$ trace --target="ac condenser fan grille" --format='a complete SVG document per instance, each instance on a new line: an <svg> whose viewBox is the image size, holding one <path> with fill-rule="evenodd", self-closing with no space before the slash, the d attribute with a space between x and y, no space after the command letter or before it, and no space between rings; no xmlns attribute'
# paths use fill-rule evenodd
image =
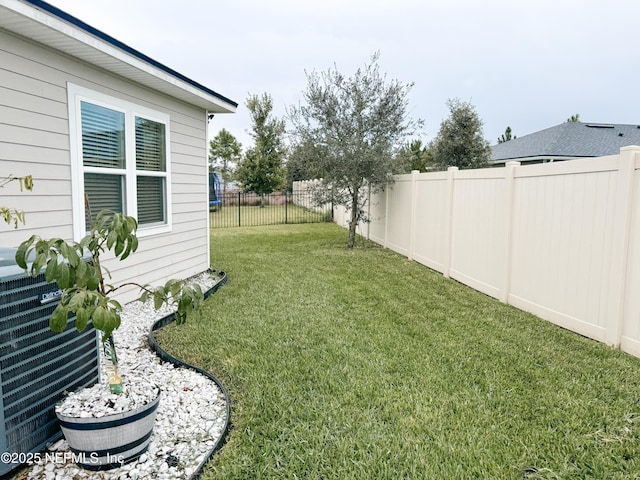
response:
<svg viewBox="0 0 640 480"><path fill-rule="evenodd" d="M90 324L84 332L77 332L71 316L63 333L52 332L49 328L49 317L58 302L57 286L46 282L43 275L32 277L25 276L17 267L0 267L0 413L0 450L17 453L39 452L62 435L53 409L65 393L97 383L99 375L97 334ZM4 475L19 465L4 465L0 466L0 475Z"/></svg>

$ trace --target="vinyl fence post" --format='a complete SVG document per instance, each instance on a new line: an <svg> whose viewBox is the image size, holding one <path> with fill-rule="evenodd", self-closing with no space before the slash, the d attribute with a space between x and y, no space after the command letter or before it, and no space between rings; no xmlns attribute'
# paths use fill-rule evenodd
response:
<svg viewBox="0 0 640 480"><path fill-rule="evenodd" d="M633 191L636 158L640 155L638 147L631 146L621 148L619 158L618 180L616 191L616 204L613 235L614 241L611 258L610 303L606 333L606 344L617 347L621 346L624 330L627 275L629 260L629 241L630 243L634 192Z"/></svg>
<svg viewBox="0 0 640 480"><path fill-rule="evenodd" d="M454 198L455 176L458 170L458 167L449 167L447 171L446 207L445 222L446 222L444 240L444 257L443 274L446 278L450 278L450 273L452 250L453 231Z"/></svg>
<svg viewBox="0 0 640 480"><path fill-rule="evenodd" d="M388 183L385 188L385 206L384 229L384 239L383 246L385 249L388 248L388 230L389 224L390 202L390 189L391 187Z"/></svg>
<svg viewBox="0 0 640 480"><path fill-rule="evenodd" d="M421 172L418 170L411 170L411 202L410 231L409 246L408 259L412 262L414 255L416 230L417 204L417 198L416 185L417 175Z"/></svg>
<svg viewBox="0 0 640 480"><path fill-rule="evenodd" d="M506 197L505 202L505 239L503 283L499 295L499 300L508 304L510 290L511 274L512 250L512 238L514 207L514 199L515 171L521 162L512 161L505 164L505 193Z"/></svg>

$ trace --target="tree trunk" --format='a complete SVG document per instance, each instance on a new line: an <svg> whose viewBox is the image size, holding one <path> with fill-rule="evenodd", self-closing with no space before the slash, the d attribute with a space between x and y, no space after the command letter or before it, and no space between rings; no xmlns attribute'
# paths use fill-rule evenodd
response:
<svg viewBox="0 0 640 480"><path fill-rule="evenodd" d="M358 196L359 189L354 189L352 196L351 214L351 218L349 226L349 233L348 248L353 248L355 244L355 240L357 224L358 214L359 209L358 200L359 194Z"/></svg>

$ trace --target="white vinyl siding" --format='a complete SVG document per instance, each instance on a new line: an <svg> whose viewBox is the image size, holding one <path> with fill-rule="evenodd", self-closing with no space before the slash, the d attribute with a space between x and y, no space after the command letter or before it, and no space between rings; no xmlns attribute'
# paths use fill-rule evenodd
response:
<svg viewBox="0 0 640 480"><path fill-rule="evenodd" d="M171 278L185 278L203 271L209 266L207 218L207 176L206 111L157 92L23 38L0 30L0 172L34 176L34 192L21 192L12 186L0 190L0 203L25 210L26 223L16 230L0 224L0 246L15 246L34 233L45 238L60 237L69 240L76 236L75 229L85 218L75 219L72 197L71 158L67 83L81 86L89 90L139 106L135 113L142 118L163 120L143 114L149 110L169 119L167 130L167 159L170 176L167 187L171 192L167 204L167 218L171 225L171 232L141 236L139 250L123 262L106 262L116 284L134 280L139 283L157 285ZM138 291L124 289L117 299L124 302L135 298ZM150 182L157 173L145 171ZM131 178L137 185L137 176Z"/></svg>

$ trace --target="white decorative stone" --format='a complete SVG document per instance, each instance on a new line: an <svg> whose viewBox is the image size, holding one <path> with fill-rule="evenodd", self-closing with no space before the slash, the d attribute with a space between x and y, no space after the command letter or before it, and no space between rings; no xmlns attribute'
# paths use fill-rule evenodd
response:
<svg viewBox="0 0 640 480"><path fill-rule="evenodd" d="M222 434L222 427L226 419L226 407L222 393L215 383L201 374L163 362L147 347L147 336L154 322L172 312L166 306L156 312L152 303L133 302L124 306L121 327L114 332L119 368L125 390L123 395L112 395L109 391L104 370L101 376L104 383L70 394L56 410L66 415L83 417L104 416L148 403L153 394L153 384L161 389L161 399L158 407L155 425L148 451L133 463L105 472L94 472L81 469L71 463L51 462L42 466L34 465L25 476L25 480L98 480L141 479L154 478L172 480L190 479ZM216 282L207 271L191 279L199 283L204 291L214 286ZM51 451L71 455L66 442L61 440L50 447ZM178 467L169 467L166 460L170 454L179 459Z"/></svg>

